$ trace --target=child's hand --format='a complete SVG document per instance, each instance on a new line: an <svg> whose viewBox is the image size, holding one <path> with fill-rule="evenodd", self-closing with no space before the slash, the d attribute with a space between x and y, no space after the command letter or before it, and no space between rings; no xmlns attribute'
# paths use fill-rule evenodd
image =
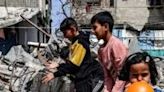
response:
<svg viewBox="0 0 164 92"><path fill-rule="evenodd" d="M130 83L129 83L125 85L125 89L124 92L127 92L127 88L132 84Z"/></svg>
<svg viewBox="0 0 164 92"><path fill-rule="evenodd" d="M54 79L54 77L53 73L50 72L46 74L42 79L42 83L47 84L50 80Z"/></svg>
<svg viewBox="0 0 164 92"><path fill-rule="evenodd" d="M53 69L58 67L60 65L58 63L50 61L46 62L44 64L47 69Z"/></svg>

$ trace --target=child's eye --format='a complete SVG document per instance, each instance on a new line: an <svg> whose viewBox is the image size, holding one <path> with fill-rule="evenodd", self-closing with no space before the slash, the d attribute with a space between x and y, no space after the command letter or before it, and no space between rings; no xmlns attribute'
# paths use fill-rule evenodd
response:
<svg viewBox="0 0 164 92"><path fill-rule="evenodd" d="M138 74L132 74L133 77L138 77Z"/></svg>
<svg viewBox="0 0 164 92"><path fill-rule="evenodd" d="M149 74L147 73L143 73L142 76L145 77Z"/></svg>

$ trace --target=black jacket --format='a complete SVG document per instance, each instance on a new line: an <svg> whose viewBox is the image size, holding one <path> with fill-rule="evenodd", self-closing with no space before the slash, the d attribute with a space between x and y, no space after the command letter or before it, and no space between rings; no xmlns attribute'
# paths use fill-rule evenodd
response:
<svg viewBox="0 0 164 92"><path fill-rule="evenodd" d="M103 79L103 70L101 68L100 64L91 57L90 47L89 36L90 34L89 33L79 32L81 33L72 40L72 44L69 49L69 54L66 60L66 63L60 64L59 68L58 66L58 71L54 73L55 78L56 77L58 77L68 74L70 74L74 76L74 81L79 81L84 80L90 78L92 77L90 76L96 75L98 77L100 76L102 78L98 78L104 80Z"/></svg>

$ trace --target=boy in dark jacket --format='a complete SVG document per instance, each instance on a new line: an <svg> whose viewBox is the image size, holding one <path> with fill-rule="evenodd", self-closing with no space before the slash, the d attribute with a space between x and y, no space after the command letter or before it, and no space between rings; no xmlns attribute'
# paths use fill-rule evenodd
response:
<svg viewBox="0 0 164 92"><path fill-rule="evenodd" d="M79 31L78 32L78 27L76 21L72 18L67 18L65 19L64 19L60 26L60 30L63 32L64 36L65 37L72 41L72 43L69 48L69 52L67 56L68 56L65 60L66 62L59 65L55 64L51 65L48 66L52 66L57 67L58 71L53 74L54 73L49 73L45 76L43 78L43 82L47 83L49 81L56 77L64 76L64 75L68 74L73 75L73 80L75 84L75 86L76 92L100 92L103 87L103 81L104 77L103 75L103 71L100 64L95 60L92 59L89 44L90 46L89 38L89 34Z"/></svg>

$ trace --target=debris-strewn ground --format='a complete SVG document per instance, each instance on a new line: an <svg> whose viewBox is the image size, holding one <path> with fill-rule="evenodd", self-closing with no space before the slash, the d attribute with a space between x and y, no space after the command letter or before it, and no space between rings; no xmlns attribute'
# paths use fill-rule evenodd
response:
<svg viewBox="0 0 164 92"><path fill-rule="evenodd" d="M64 77L56 78L50 82L48 83L50 84L46 85L41 82L44 75L45 74L44 67L40 61L36 58L34 58L33 54L28 54L30 53L25 52L21 46L15 46L9 51L7 55L3 56L1 54L0 59L0 92L29 92L27 91L34 92L72 92L73 88L73 84L68 77ZM164 58L162 57L160 58L155 58L156 66L157 64L157 69L159 73L159 78L158 83L157 85L164 89ZM58 61L61 61L60 57L55 53L56 47L51 46L51 50L49 47L49 51L53 51L54 52L47 55L51 54L52 57ZM96 54L96 52L92 52L95 56ZM52 54L56 54L54 55L53 55ZM53 50L52 49L53 47Z"/></svg>

